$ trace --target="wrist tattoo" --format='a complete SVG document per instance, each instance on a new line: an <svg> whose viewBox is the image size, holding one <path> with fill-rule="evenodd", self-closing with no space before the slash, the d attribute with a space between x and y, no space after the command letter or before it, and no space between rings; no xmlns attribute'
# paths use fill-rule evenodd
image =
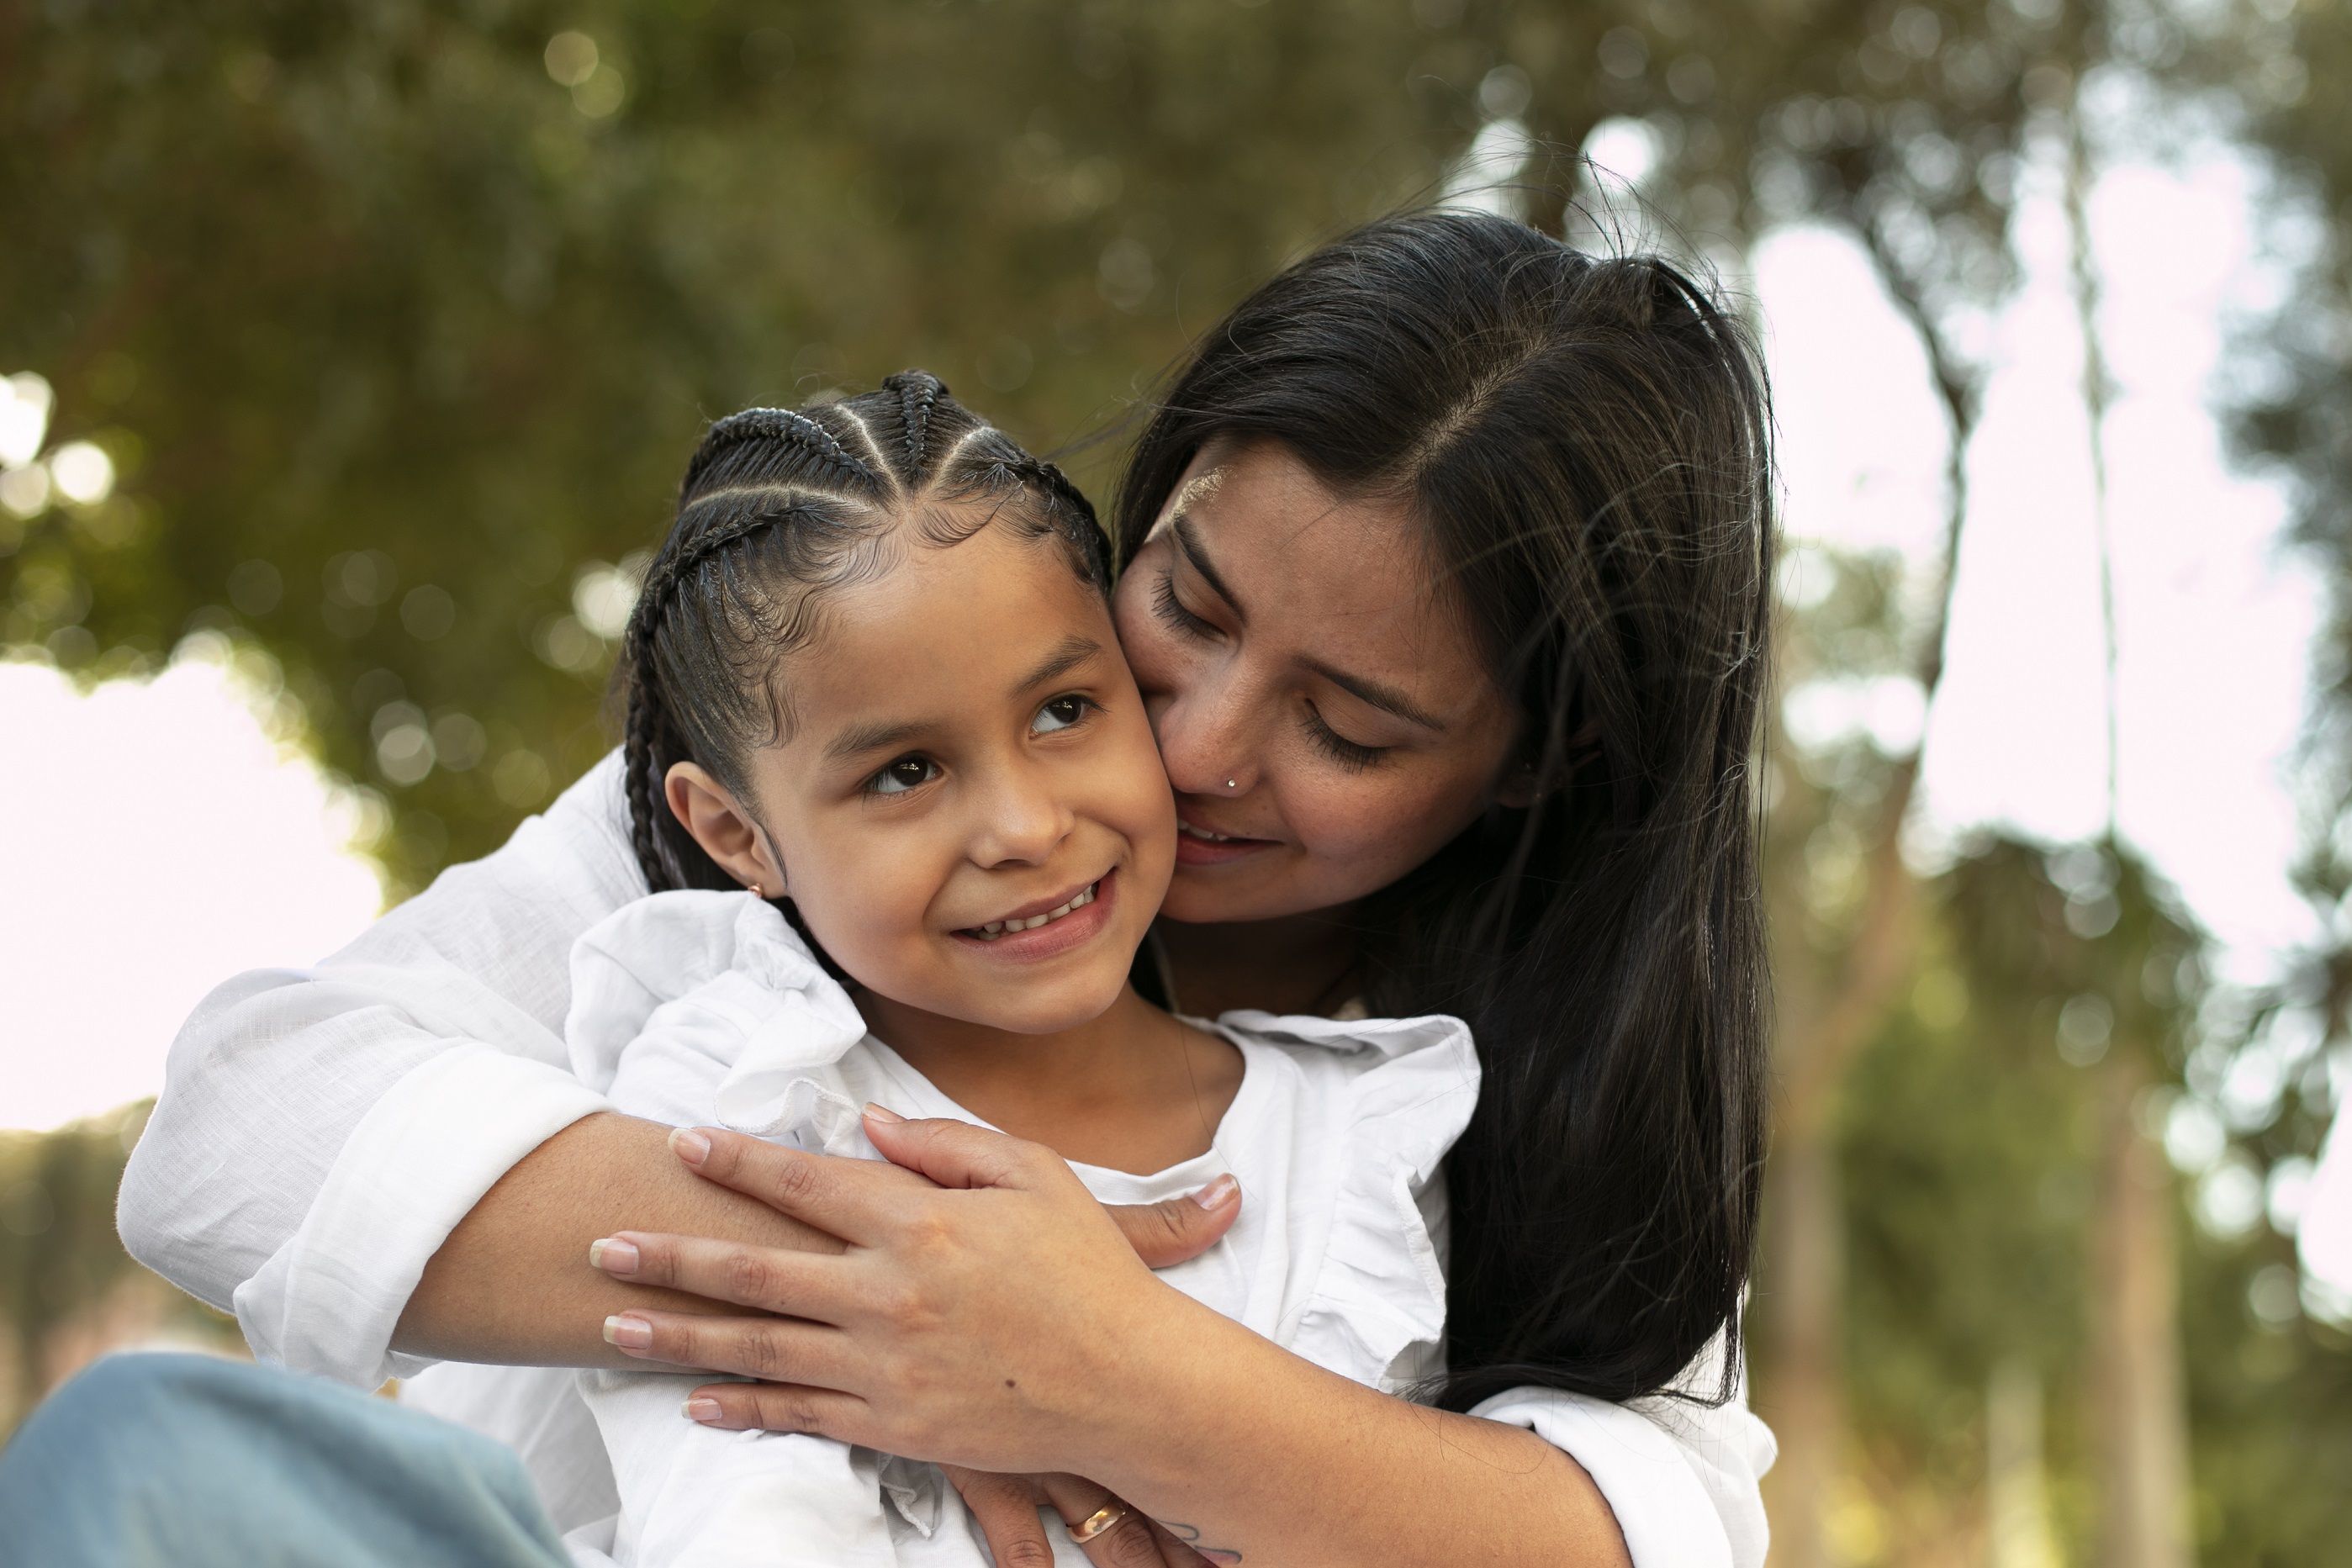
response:
<svg viewBox="0 0 2352 1568"><path fill-rule="evenodd" d="M1201 1556L1216 1564L1241 1564L1244 1560L1243 1552L1236 1547L1214 1546L1202 1544L1200 1529L1181 1521L1160 1520L1156 1522Z"/></svg>

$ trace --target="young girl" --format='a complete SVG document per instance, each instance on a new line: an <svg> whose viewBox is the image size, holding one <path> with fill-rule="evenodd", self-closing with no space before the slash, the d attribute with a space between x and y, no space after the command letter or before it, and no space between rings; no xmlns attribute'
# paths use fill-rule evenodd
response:
<svg viewBox="0 0 2352 1568"><path fill-rule="evenodd" d="M1104 1203L1144 1204L1194 1191L1241 1217L1215 1249L1160 1276L1195 1301L1331 1370L1394 1393L1429 1371L1444 1329L1443 1276L1419 1203L1475 1103L1479 1070L1465 1027L1449 1018L1347 1024L1236 1013L1212 1029L1180 1021L1139 998L1127 979L1175 865L1177 820L1150 727L1111 624L1107 550L1090 508L1059 476L960 407L930 376L907 371L874 393L796 413L755 409L714 425L688 471L677 522L649 575L628 636L628 767L637 850L653 883L748 890L659 892L608 915L575 945L567 1035L575 1072L624 1112L685 1127L715 1123L804 1150L877 1158L861 1119L982 1121L1055 1148ZM814 1436L727 1432L680 1417L698 1376L598 1371L581 1381L614 1464L620 1514L572 1539L625 1563L830 1567L984 1562L982 1538L938 1470ZM853 1265L811 1261L803 1282L814 1317ZM1066 1554L1115 1520L1072 1530ZM599 1243L599 1260L634 1248L625 1236Z"/></svg>

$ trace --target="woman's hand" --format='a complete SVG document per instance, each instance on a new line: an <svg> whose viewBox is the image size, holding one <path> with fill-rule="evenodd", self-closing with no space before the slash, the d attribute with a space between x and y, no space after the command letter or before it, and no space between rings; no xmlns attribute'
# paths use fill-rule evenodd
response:
<svg viewBox="0 0 2352 1568"><path fill-rule="evenodd" d="M1097 1568L1190 1568L1178 1545L1210 1562L1280 1562L1299 1568L1422 1568L1472 1553L1502 1568L1624 1568L1630 1554L1609 1502L1577 1461L1528 1429L1407 1403L1306 1361L1154 1279L1066 1165L1046 1149L959 1122L907 1122L868 1110L867 1133L897 1166L811 1155L703 1129L675 1135L680 1155L715 1180L843 1240L840 1255L772 1251L653 1234L627 1237L635 1279L778 1315L719 1321L646 1308L614 1315L607 1336L634 1357L741 1373L768 1382L704 1385L688 1400L687 1415L711 1426L809 1432L919 1459L1016 1476L978 1487L989 1531L1034 1556L1044 1532L1014 1511L1041 1492L1068 1522L1115 1494L1160 1526L1106 1530Z"/></svg>
<svg viewBox="0 0 2352 1568"><path fill-rule="evenodd" d="M1050 1568L1054 1552L1037 1510L1051 1507L1067 1529L1078 1529L1108 1509L1118 1521L1081 1543L1081 1549L1097 1568L1197 1568L1241 1560L1232 1553L1202 1552L1095 1483L1066 1474L1006 1475L949 1465L941 1468L982 1528L998 1568Z"/></svg>
<svg viewBox="0 0 2352 1568"><path fill-rule="evenodd" d="M840 1256L762 1249L677 1236L625 1233L598 1244L595 1261L621 1278L741 1305L773 1317L713 1318L652 1310L619 1313L607 1323L607 1340L632 1356L763 1379L698 1389L690 1412L712 1425L814 1432L894 1453L1003 1470L1053 1472L1080 1468L1091 1443L1133 1417L1117 1381L1141 1342L1174 1340L1197 1305L1152 1279L1135 1244L1056 1155L1045 1148L959 1122L901 1122L873 1112L867 1131L898 1166L812 1155L717 1130L680 1131L672 1145L705 1176L844 1239ZM1158 1262L1191 1254L1223 1232L1238 1211L1238 1190L1213 1183L1194 1220L1182 1199L1129 1218Z"/></svg>

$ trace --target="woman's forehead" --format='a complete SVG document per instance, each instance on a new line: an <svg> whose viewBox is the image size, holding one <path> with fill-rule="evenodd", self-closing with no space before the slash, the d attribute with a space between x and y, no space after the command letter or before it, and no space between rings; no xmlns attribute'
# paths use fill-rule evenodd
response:
<svg viewBox="0 0 2352 1568"><path fill-rule="evenodd" d="M1408 497L1393 495L1344 496L1326 486L1301 460L1277 443L1206 445L1163 515L1157 535L1205 578L1256 635L1286 643L1325 643L1336 637L1389 663L1475 663L1475 648L1466 618L1428 549L1427 533Z"/></svg>

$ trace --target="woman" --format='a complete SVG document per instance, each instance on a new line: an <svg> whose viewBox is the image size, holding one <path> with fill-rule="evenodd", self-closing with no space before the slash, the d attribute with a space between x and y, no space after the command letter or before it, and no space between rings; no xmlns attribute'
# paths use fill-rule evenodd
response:
<svg viewBox="0 0 2352 1568"><path fill-rule="evenodd" d="M142 1260L238 1315L264 1357L360 1381L439 1358L581 1365L635 1353L788 1381L722 1390L726 1422L823 1427L829 1400L889 1397L908 1437L947 1431L997 1378L1104 1389L1081 1482L1036 1483L1068 1520L1123 1517L1125 1491L1209 1548L1288 1563L1429 1563L1468 1534L1496 1562L1760 1561L1766 1435L1735 1405L1737 1327L1754 1228L1763 1089L1764 974L1749 763L1764 690L1771 532L1767 395L1747 334L1667 265L1593 260L1503 219L1431 213L1379 223L1307 258L1251 297L1208 338L1144 433L1120 496L1118 620L1175 786L1187 846L1160 933L1161 994L1181 1009L1454 1011L1472 1023L1486 1072L1478 1113L1450 1161L1447 1363L1415 1406L1254 1355L1213 1390L1151 1380L1152 1353L1086 1316L1099 1255L1040 1267L1086 1220L1019 1200L1025 1148L973 1130L899 1152L941 1186L1010 1193L983 1226L890 1167L800 1166L726 1138L682 1141L707 1181L656 1147L664 1130L611 1114L558 1064L436 1032L434 998L458 993L560 1021L571 939L645 886L629 845L625 781L609 760L490 860L454 870L330 963L226 986L192 1019L123 1189L124 1238ZM923 1330L884 1317L849 1328L876 1369L871 1389L796 1389L760 1318L709 1317L727 1302L787 1312L791 1250L863 1247L892 1301L954 1303ZM1008 1472L1076 1451L1013 1408L962 1419L953 1457ZM964 1478L1004 1561L1018 1561L1030 1483ZM590 1241L630 1229L635 1284L580 1268ZM525 1437L512 1378L465 1412L504 1437Z"/></svg>

